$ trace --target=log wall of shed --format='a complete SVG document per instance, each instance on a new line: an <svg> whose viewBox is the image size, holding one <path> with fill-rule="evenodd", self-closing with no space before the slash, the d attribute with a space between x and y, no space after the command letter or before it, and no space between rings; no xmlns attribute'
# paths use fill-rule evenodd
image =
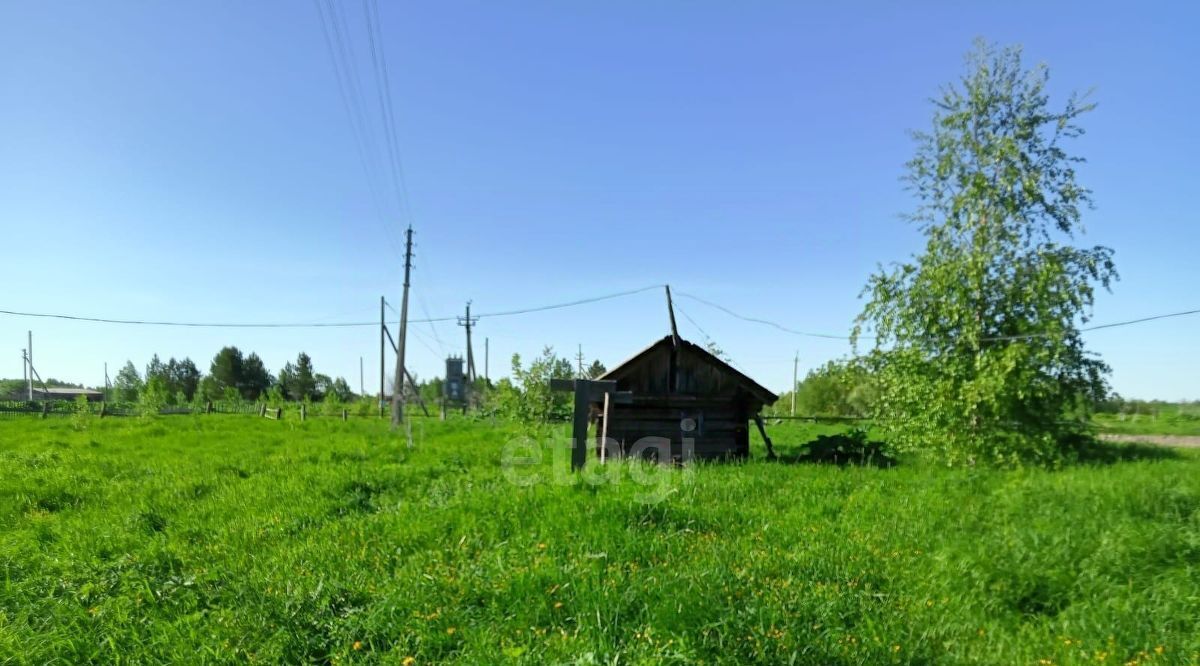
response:
<svg viewBox="0 0 1200 666"><path fill-rule="evenodd" d="M749 451L749 414L745 406L733 401L685 401L678 399L663 398L656 400L639 400L637 404L611 408L607 428L608 437L616 441L624 453L630 453L640 439L652 437L662 437L671 440L671 457L677 459L683 456L685 437L692 440L692 454L699 459L747 456ZM689 418L695 427L689 432L684 430L684 420ZM598 439L603 426L602 422L596 430Z"/></svg>

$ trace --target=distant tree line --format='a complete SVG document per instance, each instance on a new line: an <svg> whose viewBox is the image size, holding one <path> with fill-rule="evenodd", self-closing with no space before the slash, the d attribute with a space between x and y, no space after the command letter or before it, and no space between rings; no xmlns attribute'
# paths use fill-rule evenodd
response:
<svg viewBox="0 0 1200 666"><path fill-rule="evenodd" d="M245 354L235 346L228 346L221 349L210 362L208 374L204 374L189 357L178 360L173 357L164 363L156 353L141 374L130 360L116 374L113 384L113 399L122 402L138 402L165 405L182 405L196 402L245 400L308 401L334 400L347 403L356 397L343 377L334 378L315 371L311 357L302 351L294 362L288 362L277 375L272 375L256 352Z"/></svg>

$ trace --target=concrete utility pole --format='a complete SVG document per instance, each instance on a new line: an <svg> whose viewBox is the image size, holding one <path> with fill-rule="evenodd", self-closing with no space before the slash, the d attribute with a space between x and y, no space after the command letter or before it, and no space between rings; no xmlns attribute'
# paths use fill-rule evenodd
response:
<svg viewBox="0 0 1200 666"><path fill-rule="evenodd" d="M21 353L22 358L23 378L22 383L27 385L29 376L28 368L27 355L27 350L22 348Z"/></svg>
<svg viewBox="0 0 1200 666"><path fill-rule="evenodd" d="M410 283L410 274L412 266L412 229L410 225L406 231L405 274L403 288L400 324L397 343L397 357L394 389L392 398L391 423L393 428L398 427L403 419L403 392L405 372L405 353L407 320L408 298Z"/></svg>
<svg viewBox="0 0 1200 666"><path fill-rule="evenodd" d="M365 395L365 386L364 382L365 378L364 373L364 359L360 354L360 395Z"/></svg>
<svg viewBox="0 0 1200 666"><path fill-rule="evenodd" d="M794 358L793 369L793 380L791 392L791 400L790 415L795 417L796 403L796 396L798 385L798 351L797 351Z"/></svg>
<svg viewBox="0 0 1200 666"><path fill-rule="evenodd" d="M471 302L469 300L466 304L465 317L458 318L458 325L465 327L466 336L467 356L466 361L468 382L474 382L476 377L471 336L471 330L474 325L478 321L478 317L472 317L470 313Z"/></svg>
<svg viewBox="0 0 1200 666"><path fill-rule="evenodd" d="M485 383L490 385L489 368L489 338L485 337Z"/></svg>

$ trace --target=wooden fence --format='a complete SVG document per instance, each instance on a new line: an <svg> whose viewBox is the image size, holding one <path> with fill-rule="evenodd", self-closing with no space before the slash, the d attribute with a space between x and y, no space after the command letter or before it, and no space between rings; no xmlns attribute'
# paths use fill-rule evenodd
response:
<svg viewBox="0 0 1200 666"><path fill-rule="evenodd" d="M263 403L214 401L197 406L191 405L176 405L164 406L156 411L160 415L209 414L229 414L262 416L277 419L294 418L300 420L313 417L325 417L346 420L352 417L379 418L379 411L375 408L368 414L356 413L356 410L341 406L328 413L325 406L317 404L310 407L302 403L289 403L281 407L269 407ZM0 400L0 417L9 416L62 417L80 414L84 405L75 401L57 400L36 401L18 400ZM99 417L117 417L140 416L147 413L144 407L135 403L87 402L86 407L87 413Z"/></svg>

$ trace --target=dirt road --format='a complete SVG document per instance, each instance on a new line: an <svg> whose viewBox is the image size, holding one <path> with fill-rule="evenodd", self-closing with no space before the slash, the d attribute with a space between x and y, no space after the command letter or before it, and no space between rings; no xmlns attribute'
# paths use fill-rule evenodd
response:
<svg viewBox="0 0 1200 666"><path fill-rule="evenodd" d="M1100 439L1107 441L1120 442L1132 442L1175 447L1200 448L1200 436L1192 435L1127 435L1107 433L1099 434Z"/></svg>

